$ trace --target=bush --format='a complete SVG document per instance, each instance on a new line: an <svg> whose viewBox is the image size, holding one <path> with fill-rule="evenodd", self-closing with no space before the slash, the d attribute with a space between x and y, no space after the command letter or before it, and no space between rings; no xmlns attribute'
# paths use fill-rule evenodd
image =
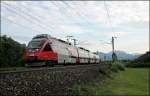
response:
<svg viewBox="0 0 150 96"><path fill-rule="evenodd" d="M111 67L111 70L114 72L118 72L118 67L113 63Z"/></svg>
<svg viewBox="0 0 150 96"><path fill-rule="evenodd" d="M23 66L24 64L23 56L25 48L25 44L21 44L17 42L11 38L4 35L5 36L1 36L0 39L0 67L14 67Z"/></svg>
<svg viewBox="0 0 150 96"><path fill-rule="evenodd" d="M126 66L127 67L140 68L147 68L145 67L150 68L150 62L129 62L131 63L127 63Z"/></svg>
<svg viewBox="0 0 150 96"><path fill-rule="evenodd" d="M119 70L124 71L125 70L125 66L124 65L120 63L121 64L117 63L116 66L117 66Z"/></svg>
<svg viewBox="0 0 150 96"><path fill-rule="evenodd" d="M111 70L114 72L118 72L119 70L124 71L125 70L125 66L119 62L114 62L113 64L112 62Z"/></svg>

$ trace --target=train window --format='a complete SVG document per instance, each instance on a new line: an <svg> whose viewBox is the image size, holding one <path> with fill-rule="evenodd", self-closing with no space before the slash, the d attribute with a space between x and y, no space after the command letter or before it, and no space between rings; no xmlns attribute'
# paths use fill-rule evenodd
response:
<svg viewBox="0 0 150 96"><path fill-rule="evenodd" d="M52 51L52 49L50 43L46 44L46 45L43 51Z"/></svg>
<svg viewBox="0 0 150 96"><path fill-rule="evenodd" d="M39 48L43 45L43 41L32 41L28 44L28 48Z"/></svg>

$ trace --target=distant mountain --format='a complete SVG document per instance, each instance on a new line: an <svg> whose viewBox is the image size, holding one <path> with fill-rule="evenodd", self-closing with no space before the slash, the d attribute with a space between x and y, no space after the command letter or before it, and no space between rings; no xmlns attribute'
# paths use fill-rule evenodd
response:
<svg viewBox="0 0 150 96"><path fill-rule="evenodd" d="M139 57L141 55L139 54L130 54L123 51L118 51L120 50L116 51L115 51L117 55L118 60L133 60ZM102 60L112 60L112 52L105 53L101 52L98 52L99 55Z"/></svg>

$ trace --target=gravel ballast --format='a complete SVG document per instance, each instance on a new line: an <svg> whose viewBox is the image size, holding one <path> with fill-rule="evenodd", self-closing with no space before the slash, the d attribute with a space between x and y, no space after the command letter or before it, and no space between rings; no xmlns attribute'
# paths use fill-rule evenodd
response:
<svg viewBox="0 0 150 96"><path fill-rule="evenodd" d="M69 86L78 83L78 84L87 82L95 79L99 76L101 76L103 80L103 76L110 74L110 65L108 64L94 64L92 65L86 65L68 66L63 67L45 68L41 68L37 70L29 70L20 71L5 72L0 72L0 95L3 96L15 96L19 95L24 96L37 96L56 95L71 95L73 94L70 89Z"/></svg>

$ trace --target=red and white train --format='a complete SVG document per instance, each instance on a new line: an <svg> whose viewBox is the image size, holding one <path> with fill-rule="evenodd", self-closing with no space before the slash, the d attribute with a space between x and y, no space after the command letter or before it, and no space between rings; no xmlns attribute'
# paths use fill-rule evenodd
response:
<svg viewBox="0 0 150 96"><path fill-rule="evenodd" d="M50 36L50 35L45 34L41 34L32 38L32 39L29 43L27 47L25 52L25 56L26 66L36 66L49 65L53 66L55 64L86 64L99 63L100 59L98 55L95 54L90 52L90 51L83 48L74 46L70 43L67 42Z"/></svg>

